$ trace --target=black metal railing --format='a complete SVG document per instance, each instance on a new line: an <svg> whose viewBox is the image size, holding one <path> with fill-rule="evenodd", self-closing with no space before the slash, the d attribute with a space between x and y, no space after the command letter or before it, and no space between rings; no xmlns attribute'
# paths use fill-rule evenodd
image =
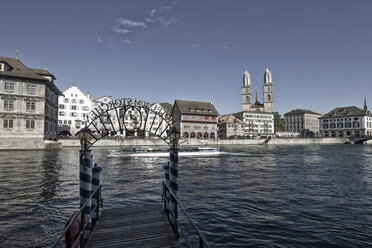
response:
<svg viewBox="0 0 372 248"><path fill-rule="evenodd" d="M177 237L178 237L178 214L177 207L178 205L197 233L199 237L199 246L200 248L205 247L210 248L209 244L208 243L202 234L197 226L186 211L184 207L167 184L163 181L163 189L162 200L164 203L164 209L167 211L171 211L173 215L175 220L175 224L174 225L170 222L174 230ZM172 209L168 208L167 209L167 204L170 204L169 203L166 197L166 192L168 188L168 192L172 195L175 200L175 205L176 213L174 213ZM186 237L185 238L189 246L190 247L191 247Z"/></svg>
<svg viewBox="0 0 372 248"><path fill-rule="evenodd" d="M85 247L85 242L84 235L85 229L93 215L93 213L96 213L96 220L100 219L99 218L99 208L102 207L103 203L103 199L101 197L101 184L90 196L87 200L74 215L70 222L61 233L57 240L52 247L54 248L57 247L60 242L67 232L77 219L80 214L81 216L81 222L79 230L79 232L74 239L74 241L71 247L74 248L78 243L80 240L80 247ZM89 200L91 200L95 193L97 193L97 203L96 207L92 210L89 216L85 221L84 219L84 213L82 213L82 212L86 206ZM92 231L96 223L92 221Z"/></svg>

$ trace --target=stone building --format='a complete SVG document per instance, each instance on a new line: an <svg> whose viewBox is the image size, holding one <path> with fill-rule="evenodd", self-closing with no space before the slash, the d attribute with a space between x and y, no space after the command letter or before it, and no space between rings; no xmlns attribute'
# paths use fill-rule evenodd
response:
<svg viewBox="0 0 372 248"><path fill-rule="evenodd" d="M85 118L91 109L91 103L90 94L85 95L77 86L76 84L72 84L72 86L63 92L63 96L59 96L58 103L59 103L58 116L59 114L58 127L58 135L75 135L85 124Z"/></svg>
<svg viewBox="0 0 372 248"><path fill-rule="evenodd" d="M256 100L254 104L252 104L252 88L250 75L247 69L244 73L243 78L243 84L241 88L242 106L242 111L233 115L245 122L245 136L258 135L270 135L274 134L274 94L273 90L272 73L267 67L264 74L263 93L263 103L259 103L257 96L257 89L256 92Z"/></svg>
<svg viewBox="0 0 372 248"><path fill-rule="evenodd" d="M226 115L219 118L218 123L218 134L220 138L236 138L243 137L245 134L245 123L241 120L235 117L234 115L230 114L231 115Z"/></svg>
<svg viewBox="0 0 372 248"><path fill-rule="evenodd" d="M63 94L54 84L55 76L46 70L38 69L33 69L26 66L17 58L0 57L0 136L0 140L5 141L14 146L17 146L18 142L26 142L27 139L44 140L57 140L58 106L58 96ZM5 137L9 139L2 139Z"/></svg>
<svg viewBox="0 0 372 248"><path fill-rule="evenodd" d="M94 121L95 125L99 128L101 132L109 132L113 130L113 129L118 130L119 128L119 119L121 118L118 118L115 110L110 110L107 115L105 112L101 118L105 125L103 126L100 119L97 119ZM115 100L110 96L105 95L100 97L99 97L92 100L92 110L95 108L104 106L104 105L109 103L110 101ZM95 132L94 128L92 132Z"/></svg>
<svg viewBox="0 0 372 248"><path fill-rule="evenodd" d="M289 113L284 114L284 130L286 131L297 132L301 134L301 136L306 137L311 137L318 136L319 132L319 119L322 115L309 110L300 109L296 109L288 112Z"/></svg>
<svg viewBox="0 0 372 248"><path fill-rule="evenodd" d="M202 138L206 139L211 138L215 138L217 134L217 123L219 114L211 102L201 102L181 100L175 100L173 107L172 114L173 120L175 121L174 125L181 133L181 137L186 138Z"/></svg>
<svg viewBox="0 0 372 248"><path fill-rule="evenodd" d="M334 109L328 113L319 118L320 120L320 131L323 137L347 137L354 136L358 137L363 136L372 136L372 114L368 111L366 101L363 109L359 108L355 106L343 107L339 107Z"/></svg>

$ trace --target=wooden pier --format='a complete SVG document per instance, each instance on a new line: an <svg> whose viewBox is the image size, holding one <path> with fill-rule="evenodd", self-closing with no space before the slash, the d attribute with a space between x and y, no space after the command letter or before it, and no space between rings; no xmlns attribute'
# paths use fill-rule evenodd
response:
<svg viewBox="0 0 372 248"><path fill-rule="evenodd" d="M95 226L93 231L90 236L87 247L155 247L178 247L176 237L168 220L165 212L161 205L151 205L149 206L114 209L107 209L103 210L101 215Z"/></svg>

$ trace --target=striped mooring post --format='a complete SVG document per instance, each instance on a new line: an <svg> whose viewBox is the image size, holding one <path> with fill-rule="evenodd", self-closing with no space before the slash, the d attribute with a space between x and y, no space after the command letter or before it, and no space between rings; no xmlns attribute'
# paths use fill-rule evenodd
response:
<svg viewBox="0 0 372 248"><path fill-rule="evenodd" d="M92 168L92 176L93 174L92 183L92 192L95 192L92 198L92 202L91 205L92 211L95 209L98 203L98 198L99 196L97 191L96 193L96 191L100 184L100 172L102 171L102 167L97 166L96 162ZM94 226L99 216L97 216L97 212L99 212L99 205L97 209L92 215L92 220L93 226Z"/></svg>
<svg viewBox="0 0 372 248"><path fill-rule="evenodd" d="M178 186L178 149L176 145L174 145L170 150L170 156L169 177L169 185L171 189L175 196L177 196ZM178 213L177 204L175 199L171 194L170 196L170 202L169 206L172 211L169 211L170 218L169 218L171 223L175 229L175 232L178 236L178 229L177 225L178 221Z"/></svg>
<svg viewBox="0 0 372 248"><path fill-rule="evenodd" d="M85 149L87 150L80 150L80 207L87 201L92 193L92 163L91 150ZM82 213L82 226L88 219L88 223L84 231L83 244L87 240L89 236L92 229L92 217L89 218L90 214L91 214L92 208L91 200L89 200Z"/></svg>
<svg viewBox="0 0 372 248"><path fill-rule="evenodd" d="M165 211L167 215L168 219L169 217L169 190L167 186L166 188L165 186L165 202L164 200L165 207ZM169 161L165 166L164 164L165 176L165 184L168 186L169 186L169 170L170 166L169 165Z"/></svg>

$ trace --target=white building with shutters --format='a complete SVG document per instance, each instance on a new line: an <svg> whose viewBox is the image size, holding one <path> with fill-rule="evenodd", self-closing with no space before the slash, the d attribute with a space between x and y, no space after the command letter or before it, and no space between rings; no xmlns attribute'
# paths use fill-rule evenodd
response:
<svg viewBox="0 0 372 248"><path fill-rule="evenodd" d="M63 92L64 96L60 96L58 100L59 109L58 110L58 131L59 135L75 135L77 131L84 127L86 123L85 118L91 110L92 106L92 102L90 98L90 94L85 95L77 86L76 84L72 84L72 86Z"/></svg>

